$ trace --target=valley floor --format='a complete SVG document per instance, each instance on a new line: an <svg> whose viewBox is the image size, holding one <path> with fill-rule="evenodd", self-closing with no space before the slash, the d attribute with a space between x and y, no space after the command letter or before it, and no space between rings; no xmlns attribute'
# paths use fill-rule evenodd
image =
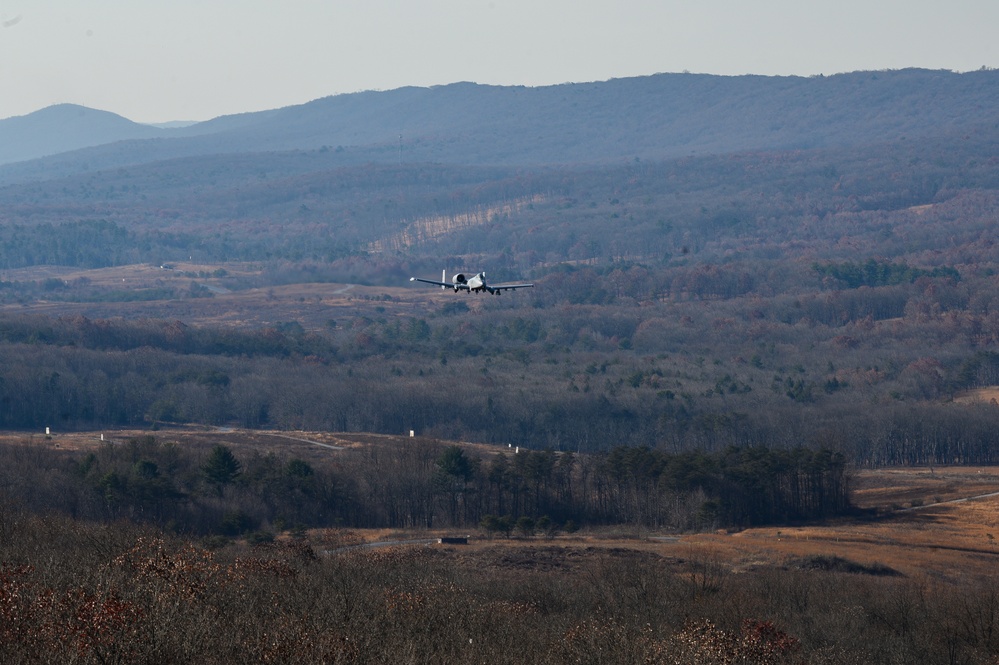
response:
<svg viewBox="0 0 999 665"><path fill-rule="evenodd" d="M515 559L525 566L541 565L558 550L573 558L581 551L627 550L686 560L709 560L736 573L769 566L805 565L816 557L838 557L868 568L887 567L906 576L926 576L947 582L991 574L999 560L999 467L919 467L854 470L852 474L852 502L862 513L857 517L832 520L821 524L765 527L707 533L662 533L631 527L604 527L547 539L539 535L531 538L489 538L483 533L471 532L468 546L455 547L455 555L504 560L505 552L516 552ZM284 432L228 428L178 427L151 432L135 430L102 432L0 433L0 443L23 443L66 450L90 450L149 434L179 445L225 445L240 453L277 453L319 464L369 445L384 444L415 446L437 439L360 433ZM333 533L327 530L322 537L347 544L410 541L418 543L452 533L444 532L351 529ZM499 453L503 448L479 444L457 443L480 455Z"/></svg>

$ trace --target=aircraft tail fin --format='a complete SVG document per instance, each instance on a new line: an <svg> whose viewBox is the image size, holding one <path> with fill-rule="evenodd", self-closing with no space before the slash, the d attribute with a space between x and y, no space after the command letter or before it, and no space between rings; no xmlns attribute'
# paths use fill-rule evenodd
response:
<svg viewBox="0 0 999 665"><path fill-rule="evenodd" d="M441 281L442 283L446 283L446 269L442 269L442 277ZM446 290L447 288L446 286L442 284L441 288L443 289L441 290Z"/></svg>

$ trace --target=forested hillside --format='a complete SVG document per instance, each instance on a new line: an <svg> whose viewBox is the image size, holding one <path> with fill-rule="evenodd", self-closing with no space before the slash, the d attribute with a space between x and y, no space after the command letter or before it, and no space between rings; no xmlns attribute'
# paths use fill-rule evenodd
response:
<svg viewBox="0 0 999 665"><path fill-rule="evenodd" d="M0 188L0 267L12 268L49 263L92 267L193 258L202 261L329 261L356 255L405 258L477 255L523 272L564 261L638 261L655 265L802 257L867 260L870 256L912 256L931 263L924 250L944 250L932 235L954 229L949 245L981 253L968 245L991 220L988 199L999 183L996 160L999 127L974 135L945 135L932 139L877 144L848 150L746 153L597 168L565 167L538 169L450 166L434 164L336 168L334 150L187 159Z"/></svg>
<svg viewBox="0 0 999 665"><path fill-rule="evenodd" d="M109 112L96 110L72 104L58 104L27 115L0 120L0 164L30 160L36 158L129 139L143 139L163 136L165 132L149 126L141 125Z"/></svg>
<svg viewBox="0 0 999 665"><path fill-rule="evenodd" d="M327 149L335 151L338 166L378 163L502 164L512 166L555 164L604 164L756 150L826 149L955 133L971 134L995 125L990 111L998 106L999 73L989 70L965 73L909 69L809 77L717 76L693 74L669 74L532 88L486 86L469 83L339 95L281 109L223 117L178 129L144 128L119 118L112 132L106 114L88 110L87 123L67 122L66 109L50 108L24 117L0 121L0 183L47 178L188 157ZM35 162L22 161L86 146L96 147Z"/></svg>

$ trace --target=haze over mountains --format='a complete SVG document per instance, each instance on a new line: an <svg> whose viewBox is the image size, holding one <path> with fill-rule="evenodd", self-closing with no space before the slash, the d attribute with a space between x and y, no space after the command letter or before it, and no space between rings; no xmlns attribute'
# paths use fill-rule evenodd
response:
<svg viewBox="0 0 999 665"><path fill-rule="evenodd" d="M222 117L178 129L142 126L110 113L63 105L0 122L0 208L0 267L12 268L50 263L91 267L195 258L204 261L337 261L375 253L440 269L440 256L463 256L454 264L500 266L521 277L564 261L715 262L735 250L743 259L785 256L788 247L773 245L797 237L804 249L817 241L801 220L853 211L866 214L950 201L969 192L999 189L993 161L999 149L999 71L963 73L912 69L807 78L674 74L537 88L484 86L469 83L334 96L287 108ZM391 283L413 269L398 263L355 273L353 264L337 277ZM864 233L863 247L882 256L904 255L914 250ZM822 256L850 258L852 250L838 242L843 230L826 226ZM984 199L974 207L987 214Z"/></svg>
<svg viewBox="0 0 999 665"><path fill-rule="evenodd" d="M485 86L470 83L339 95L276 110L222 117L181 128L160 128L137 124L114 114L71 105L61 105L0 121L0 178L8 183L189 156L322 149L336 149L344 164L418 162L465 164L522 165L585 163L593 164L758 150L792 150L854 146L867 143L994 129L999 105L999 72L989 70L966 73L910 69L897 71L863 72L811 78L671 74L534 88Z"/></svg>

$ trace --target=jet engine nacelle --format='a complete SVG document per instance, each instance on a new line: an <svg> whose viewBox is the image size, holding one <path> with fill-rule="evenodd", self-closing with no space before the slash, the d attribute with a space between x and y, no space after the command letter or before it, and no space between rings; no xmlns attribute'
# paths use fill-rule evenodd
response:
<svg viewBox="0 0 999 665"><path fill-rule="evenodd" d="M464 274L459 273L453 276L453 284L458 285L463 285L467 284L467 279Z"/></svg>

